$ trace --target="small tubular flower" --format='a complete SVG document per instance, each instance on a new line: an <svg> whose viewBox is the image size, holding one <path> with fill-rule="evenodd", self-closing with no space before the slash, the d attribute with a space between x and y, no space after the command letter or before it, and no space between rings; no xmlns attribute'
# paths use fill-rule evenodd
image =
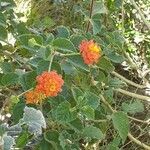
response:
<svg viewBox="0 0 150 150"><path fill-rule="evenodd" d="M29 90L26 94L25 92L26 102L26 104L36 104L40 102L41 101L46 98L44 94L35 89L30 91Z"/></svg>
<svg viewBox="0 0 150 150"><path fill-rule="evenodd" d="M79 46L80 52L83 58L85 64L89 65L92 64L97 63L99 59L101 56L101 50L97 43L94 43L93 40L87 41L83 40L80 44Z"/></svg>
<svg viewBox="0 0 150 150"><path fill-rule="evenodd" d="M57 96L58 93L62 91L62 89L61 89L64 83L64 82L61 75L58 75L56 71L52 71L50 72L43 72L41 75L37 76L36 81L37 79L37 84L36 89L48 97L48 96L52 97Z"/></svg>

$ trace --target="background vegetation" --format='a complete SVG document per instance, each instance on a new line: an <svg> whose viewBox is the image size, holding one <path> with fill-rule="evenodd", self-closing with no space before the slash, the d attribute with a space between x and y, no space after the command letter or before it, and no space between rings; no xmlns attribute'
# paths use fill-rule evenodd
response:
<svg viewBox="0 0 150 150"><path fill-rule="evenodd" d="M150 149L150 132L149 128L150 120L150 93L150 72L149 68L150 64L150 37L149 33L150 27L150 19L149 0L50 0L34 0L28 1L24 0L0 0L0 85L0 104L1 108L0 119L0 143L1 149L7 150L19 148L20 149L51 150L77 150L81 149L90 150L106 150L129 149L127 150L144 149ZM41 105L30 105L25 103L24 93L34 87L36 83L36 76L47 70L51 61L51 68L63 76L64 82L63 91L56 97L47 98ZM84 39L88 40L92 39L99 44L102 50L102 56L97 64L91 66L85 65L79 53L79 45ZM52 60L52 50L56 50L56 54L53 60Z"/></svg>

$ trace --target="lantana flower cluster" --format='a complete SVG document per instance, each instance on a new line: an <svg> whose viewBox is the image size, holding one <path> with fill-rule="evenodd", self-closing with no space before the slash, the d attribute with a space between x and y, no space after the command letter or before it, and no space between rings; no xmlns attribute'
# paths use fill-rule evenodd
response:
<svg viewBox="0 0 150 150"><path fill-rule="evenodd" d="M79 46L80 52L83 58L85 64L90 65L91 65L98 62L98 61L101 56L101 50L97 43L96 43L92 40L89 41L83 40Z"/></svg>
<svg viewBox="0 0 150 150"><path fill-rule="evenodd" d="M62 85L63 87L64 82L61 75L60 75L56 73L58 72L54 71L47 72L46 71L44 72L36 78L37 84L35 88L35 89L32 90L27 92L25 95L26 99L26 103L28 104L29 103L36 104L43 100L44 99L48 97L54 97L58 95L62 90ZM80 53L82 57L85 64L90 65L91 65L98 62L98 61L101 56L101 50L97 43L96 43L92 40L88 41L84 40L80 43L79 47Z"/></svg>
<svg viewBox="0 0 150 150"><path fill-rule="evenodd" d="M34 104L36 104L48 97L54 97L58 95L62 90L62 85L63 87L64 82L61 75L60 75L56 73L58 72L54 71L47 72L46 71L44 72L36 78L37 84L35 88L35 89L32 90L27 92L25 95L26 99L26 103L29 104L29 103Z"/></svg>

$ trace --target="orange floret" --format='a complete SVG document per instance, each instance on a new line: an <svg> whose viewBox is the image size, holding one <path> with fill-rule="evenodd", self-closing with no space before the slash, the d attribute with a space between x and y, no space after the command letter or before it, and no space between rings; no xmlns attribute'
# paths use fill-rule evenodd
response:
<svg viewBox="0 0 150 150"><path fill-rule="evenodd" d="M30 91L29 90L26 94L25 92L26 102L26 104L36 104L40 102L42 100L46 98L45 95L35 89Z"/></svg>
<svg viewBox="0 0 150 150"><path fill-rule="evenodd" d="M94 43L93 40L87 41L83 40L80 44L79 46L80 52L82 56L85 63L86 64L91 65L89 64L97 63L99 59L101 56L101 50L97 43Z"/></svg>
<svg viewBox="0 0 150 150"><path fill-rule="evenodd" d="M58 93L62 91L62 89L61 89L64 83L64 82L61 75L58 75L56 71L52 71L50 72L43 72L41 75L37 76L36 81L37 79L37 84L36 89L47 96L54 97L52 96L57 96Z"/></svg>

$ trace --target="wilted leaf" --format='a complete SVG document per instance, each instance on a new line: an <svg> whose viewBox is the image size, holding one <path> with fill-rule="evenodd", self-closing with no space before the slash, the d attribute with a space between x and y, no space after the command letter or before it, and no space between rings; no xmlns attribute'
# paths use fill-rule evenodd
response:
<svg viewBox="0 0 150 150"><path fill-rule="evenodd" d="M25 124L24 123L28 125L29 129L30 132L36 135L38 135L42 134L42 128L46 128L46 124L45 119L41 111L39 110L37 110L31 107L27 107L27 105L24 109L24 112L23 117L20 121L21 124Z"/></svg>
<svg viewBox="0 0 150 150"><path fill-rule="evenodd" d="M4 135L3 139L4 141L4 150L10 150L15 143L15 139L14 138L10 136Z"/></svg>

